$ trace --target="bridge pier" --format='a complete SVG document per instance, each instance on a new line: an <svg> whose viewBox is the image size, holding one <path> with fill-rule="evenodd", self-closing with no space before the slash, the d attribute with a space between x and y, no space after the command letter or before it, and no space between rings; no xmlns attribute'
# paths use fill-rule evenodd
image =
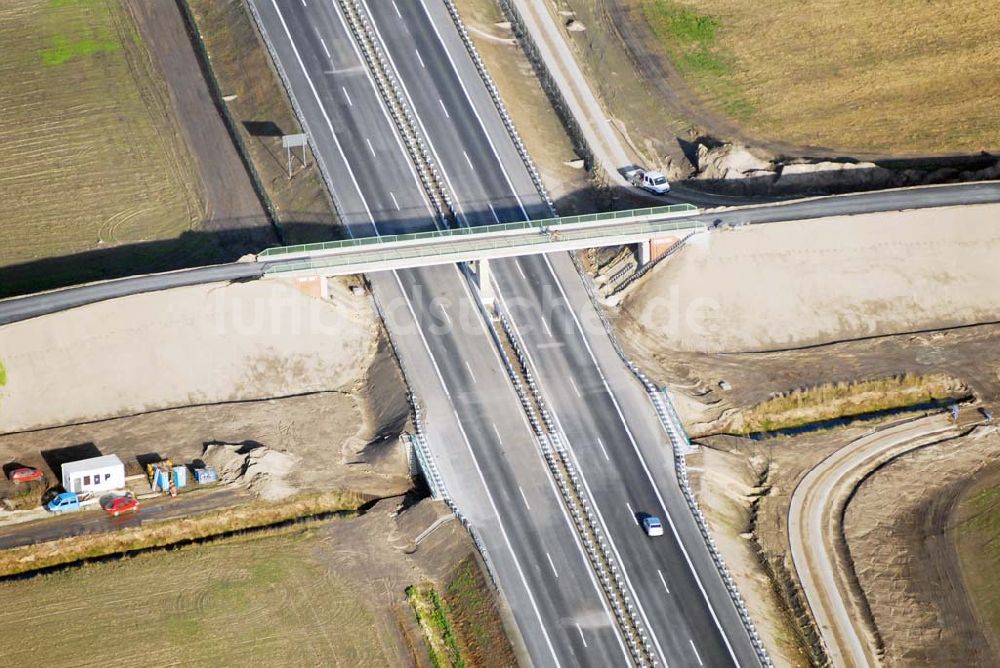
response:
<svg viewBox="0 0 1000 668"><path fill-rule="evenodd" d="M637 261L637 267L640 268L644 266L650 262L652 258L651 255L651 246L652 242L651 239L646 239L637 243L637 249L636 253Z"/></svg>
<svg viewBox="0 0 1000 668"><path fill-rule="evenodd" d="M483 302L487 307L491 307L494 303L495 299L495 294L493 286L490 263L488 259L483 258L472 262L473 269L477 277L480 295Z"/></svg>

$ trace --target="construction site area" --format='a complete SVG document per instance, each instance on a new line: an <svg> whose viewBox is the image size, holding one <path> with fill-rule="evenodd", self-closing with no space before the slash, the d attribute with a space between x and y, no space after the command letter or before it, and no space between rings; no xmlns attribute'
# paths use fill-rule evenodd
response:
<svg viewBox="0 0 1000 668"><path fill-rule="evenodd" d="M944 239L939 231L957 211L939 210L878 215L876 226L864 216L733 230L690 243L617 296L609 310L629 355L669 390L699 451L687 458L691 478L720 546L777 661L790 665L946 665L957 656L968 657L967 665L996 665L998 632L995 589L984 580L996 573L997 482L1000 435L992 418L1000 406L1000 329L996 294L980 288L1000 281L992 255L997 250L996 207L964 208ZM849 630L827 638L819 628L838 628L839 619Z"/></svg>

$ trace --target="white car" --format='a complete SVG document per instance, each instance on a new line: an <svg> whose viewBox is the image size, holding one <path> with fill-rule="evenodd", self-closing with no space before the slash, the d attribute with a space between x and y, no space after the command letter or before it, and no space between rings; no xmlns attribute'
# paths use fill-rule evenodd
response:
<svg viewBox="0 0 1000 668"><path fill-rule="evenodd" d="M629 176L631 182L635 185L649 192L659 195L664 195L670 191L670 185L666 177L661 172L655 171L634 170Z"/></svg>
<svg viewBox="0 0 1000 668"><path fill-rule="evenodd" d="M642 523L644 529L647 535L651 537L662 536L664 532L663 526L661 520L655 516L647 516L643 518Z"/></svg>

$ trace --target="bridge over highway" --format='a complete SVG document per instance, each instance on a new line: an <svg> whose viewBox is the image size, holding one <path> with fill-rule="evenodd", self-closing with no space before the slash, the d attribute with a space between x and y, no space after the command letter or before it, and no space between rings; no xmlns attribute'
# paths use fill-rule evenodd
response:
<svg viewBox="0 0 1000 668"><path fill-rule="evenodd" d="M638 243L644 250L639 253L649 258L648 244L654 239L669 238L707 229L705 224L696 218L699 210L688 203L661 207L554 218L403 234L382 235L319 243L270 248L257 255L257 262L266 262L265 275L313 274L329 276L446 264L465 261L477 261L542 253Z"/></svg>

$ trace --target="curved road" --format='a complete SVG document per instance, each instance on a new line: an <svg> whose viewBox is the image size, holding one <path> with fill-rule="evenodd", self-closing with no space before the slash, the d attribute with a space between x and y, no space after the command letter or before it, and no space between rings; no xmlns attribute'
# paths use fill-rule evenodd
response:
<svg viewBox="0 0 1000 668"><path fill-rule="evenodd" d="M861 668L879 663L870 644L865 639L867 633L862 620L865 616L845 594L848 589L838 549L842 532L842 510L851 492L870 471L905 452L949 438L968 428L969 424L955 425L946 414L936 414L866 434L833 453L810 470L793 491L788 518L789 538L794 566L823 641L829 659L833 665Z"/></svg>

